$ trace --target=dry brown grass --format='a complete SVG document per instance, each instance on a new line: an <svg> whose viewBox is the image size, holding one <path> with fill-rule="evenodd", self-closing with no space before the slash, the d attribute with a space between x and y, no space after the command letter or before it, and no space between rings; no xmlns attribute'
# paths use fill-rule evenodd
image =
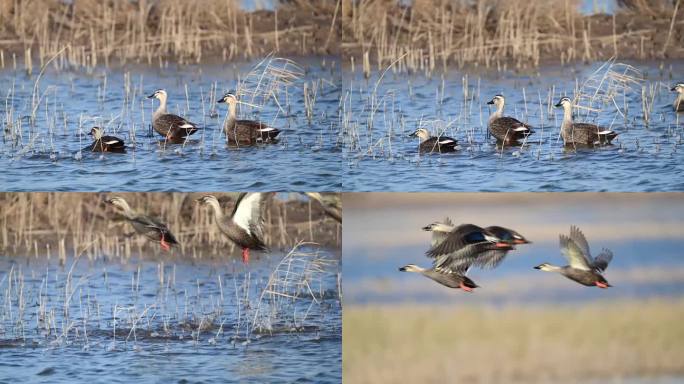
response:
<svg viewBox="0 0 684 384"><path fill-rule="evenodd" d="M0 0L0 50L5 51L9 63L10 53L16 53L19 58L23 57L28 70L32 65L30 57L38 57L41 67L46 60L64 50L55 65L69 65L92 66L108 63L112 60L146 62L153 65L169 58L184 63L200 62L207 58L240 59L257 57L273 52L292 55L327 54L336 52L338 39L330 39L331 31L337 31L337 22L333 23L337 2L333 0L302 0L294 2L284 2L273 11L246 12L240 9L238 0L157 0L112 1L78 0L68 2L57 0Z"/></svg>
<svg viewBox="0 0 684 384"><path fill-rule="evenodd" d="M134 255L143 256L158 252L158 247L139 236L126 237L134 231L123 221L114 208L104 203L105 198L114 195L124 197L134 210L159 218L168 225L181 244L177 254L194 258L222 258L234 252L234 246L216 227L212 212L194 201L203 193L37 193L0 193L0 253L32 257L58 257L63 260L68 254L83 252L90 258L105 256L126 259ZM339 246L341 229L339 224L327 216L318 202L295 199L286 200L272 199L266 213L265 240L273 249L291 247L299 241L310 241L329 246ZM216 193L226 214L230 214L236 193Z"/></svg>
<svg viewBox="0 0 684 384"><path fill-rule="evenodd" d="M602 380L684 374L684 301L636 301L596 303L579 307L539 308L529 307L511 307L499 309L476 307L449 308L411 305L376 307L345 306L343 316L343 374L346 383L416 382L427 383L574 382L591 379Z"/></svg>
<svg viewBox="0 0 684 384"><path fill-rule="evenodd" d="M681 18L683 10L664 0L657 7L646 1L631 1L630 7L621 8L614 17L604 14L585 16L579 12L576 0L546 0L538 1L516 0L485 0L472 2L464 0L413 1L410 7L393 0L347 0L343 9L343 51L352 63L362 64L366 72L372 61L380 69L400 58L395 66L397 70L406 70L430 73L436 69L445 69L450 65L462 66L468 64L499 68L535 66L546 60L572 61L577 60L592 61L611 57L630 58L679 57L683 56L684 23L673 21ZM671 23L674 33L667 37Z"/></svg>

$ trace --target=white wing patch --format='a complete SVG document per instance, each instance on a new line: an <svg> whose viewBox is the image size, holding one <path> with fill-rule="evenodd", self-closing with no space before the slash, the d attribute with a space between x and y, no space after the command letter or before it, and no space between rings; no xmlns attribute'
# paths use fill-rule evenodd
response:
<svg viewBox="0 0 684 384"><path fill-rule="evenodd" d="M248 193L240 202L235 213L233 217L233 221L241 228L245 230L248 234L252 234L250 230L250 222L258 218L252 218L253 207L261 203L262 193Z"/></svg>
<svg viewBox="0 0 684 384"><path fill-rule="evenodd" d="M194 126L194 125L190 123L186 123L182 125L181 124L180 128L193 128Z"/></svg>
<svg viewBox="0 0 684 384"><path fill-rule="evenodd" d="M105 143L105 144L110 145L115 144L119 142L118 140L111 140L106 142Z"/></svg>
<svg viewBox="0 0 684 384"><path fill-rule="evenodd" d="M455 143L454 142L453 140L446 139L448 140L439 141L439 144L442 145L451 143Z"/></svg>
<svg viewBox="0 0 684 384"><path fill-rule="evenodd" d="M268 127L259 129L257 130L261 132L266 132L273 131L276 129L271 127Z"/></svg>
<svg viewBox="0 0 684 384"><path fill-rule="evenodd" d="M609 130L606 130L598 132L599 135L606 135L611 133L614 131Z"/></svg>
<svg viewBox="0 0 684 384"><path fill-rule="evenodd" d="M518 132L523 131L527 131L528 129L528 128L524 126L520 126L520 127L514 129L514 131Z"/></svg>

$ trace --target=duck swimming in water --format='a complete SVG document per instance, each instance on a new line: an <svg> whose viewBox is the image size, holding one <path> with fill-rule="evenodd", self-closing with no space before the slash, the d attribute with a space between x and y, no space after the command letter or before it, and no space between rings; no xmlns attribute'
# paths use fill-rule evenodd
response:
<svg viewBox="0 0 684 384"><path fill-rule="evenodd" d="M604 248L600 254L594 258L591 255L588 243L584 235L577 226L571 226L569 237L562 234L559 237L561 251L570 265L564 266L557 266L547 263L543 263L533 268L544 271L560 273L567 278L585 286L596 286L600 288L607 288L611 286L601 273L605 271L613 257L613 253L609 250Z"/></svg>
<svg viewBox="0 0 684 384"><path fill-rule="evenodd" d="M166 251L170 250L172 246L180 245L175 237L166 225L159 220L153 217L137 213L132 210L126 200L120 197L114 197L106 200L106 203L113 205L121 210L124 218L128 221L137 233L144 236L153 241L158 242L161 248Z"/></svg>
<svg viewBox="0 0 684 384"><path fill-rule="evenodd" d="M177 115L168 113L167 110L167 94L165 90L159 89L147 97L149 98L155 98L160 101L160 105L153 115L152 125L153 129L171 143L183 143L187 137L198 131L197 125Z"/></svg>
<svg viewBox="0 0 684 384"><path fill-rule="evenodd" d="M267 193L241 193L238 197L232 212L230 216L225 216L216 197L212 195L204 195L196 201L212 208L219 230L233 242L242 248L242 259L245 264L249 264L249 253L250 249L265 251L269 251L263 240L264 211Z"/></svg>
<svg viewBox="0 0 684 384"><path fill-rule="evenodd" d="M564 146L579 146L592 147L596 146L609 145L614 138L619 135L610 129L604 128L594 124L586 123L574 123L572 115L573 102L568 97L563 97L554 107L562 107L564 111L564 115L561 127L561 135L564 141Z"/></svg>
<svg viewBox="0 0 684 384"><path fill-rule="evenodd" d="M503 95L496 95L486 104L495 105L496 109L489 118L488 123L488 130L497 140L497 142L507 145L519 145L518 140L523 140L528 136L534 132L529 125L511 117L503 116L503 111L505 103L505 99Z"/></svg>
<svg viewBox="0 0 684 384"><path fill-rule="evenodd" d="M236 145L253 145L259 143L274 142L280 132L277 128L271 127L264 123L252 120L237 120L237 105L239 102L236 96L232 93L228 91L222 98L218 100L218 103L227 103L229 111L228 117L224 125L224 130L229 144Z"/></svg>
<svg viewBox="0 0 684 384"><path fill-rule="evenodd" d="M420 140L419 151L422 153L441 153L454 152L456 151L458 142L454 139L446 136L432 137L428 131L421 127L408 136L410 137L418 137Z"/></svg>
<svg viewBox="0 0 684 384"><path fill-rule="evenodd" d="M97 127L93 127L88 134L94 138L94 142L86 149L93 152L112 152L121 153L125 152L125 145L124 141L116 137L112 136L104 136L101 128Z"/></svg>

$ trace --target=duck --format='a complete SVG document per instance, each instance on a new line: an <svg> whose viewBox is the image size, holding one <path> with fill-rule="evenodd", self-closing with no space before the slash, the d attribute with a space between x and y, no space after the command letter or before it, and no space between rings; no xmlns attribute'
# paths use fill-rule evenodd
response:
<svg viewBox="0 0 684 384"><path fill-rule="evenodd" d="M519 145L518 140L523 140L528 136L534 132L529 124L524 123L512 117L503 116L503 111L505 103L505 99L504 96L499 94L494 96L487 104L491 105L495 105L496 109L488 119L488 130L496 139L498 143L505 145Z"/></svg>
<svg viewBox="0 0 684 384"><path fill-rule="evenodd" d="M454 138L443 136L435 137L431 137L430 133L424 128L419 128L409 135L409 137L418 137L420 140L419 151L422 153L441 153L456 152L458 143Z"/></svg>
<svg viewBox="0 0 684 384"><path fill-rule="evenodd" d="M239 102L236 95L231 92L226 92L222 98L218 100L218 103L227 103L229 112L227 120L224 125L224 130L229 144L238 145L254 145L258 143L263 143L274 142L281 131L277 128L271 127L266 124L259 121L249 120L237 120L237 105Z"/></svg>
<svg viewBox="0 0 684 384"><path fill-rule="evenodd" d="M510 250L514 250L517 245L532 243L515 230L499 226L490 226L483 229L484 231L493 235L502 243L508 244L508 247L502 244L498 247L478 253L472 264L487 269L492 269L497 267L503 260ZM447 217L443 222L434 222L422 228L423 230L432 232L432 246L433 248L442 243L455 228L451 219Z"/></svg>
<svg viewBox="0 0 684 384"><path fill-rule="evenodd" d="M474 289L479 287L473 280L466 276L467 270L455 271L437 271L433 268L426 269L413 264L409 264L399 268L399 271L404 272L412 272L419 273L447 287L457 289L461 289L466 292L473 292Z"/></svg>
<svg viewBox="0 0 684 384"><path fill-rule="evenodd" d="M496 236L486 231L485 229L472 224L463 224L453 228L449 231L434 230L430 248L425 255L433 259L433 264L431 268L427 269L410 264L398 269L403 272L417 272L447 287L461 289L467 292L471 292L478 287L467 275L479 253L499 248L503 249L511 247L501 242ZM440 229L446 229L452 225L447 217L446 223L436 223L445 225ZM437 229L436 225L431 228Z"/></svg>
<svg viewBox="0 0 684 384"><path fill-rule="evenodd" d="M176 238L166 225L158 219L147 215L139 214L132 210L126 200L121 197L112 197L105 202L116 207L122 212L123 216L131 225L137 233L144 236L150 240L155 242L159 242L160 247L165 251L169 251L171 247L180 245Z"/></svg>
<svg viewBox="0 0 684 384"><path fill-rule="evenodd" d="M113 136L104 136L101 128L96 126L91 129L88 135L93 136L94 142L86 149L92 152L114 152L121 153L125 152L126 147L123 140Z"/></svg>
<svg viewBox="0 0 684 384"><path fill-rule="evenodd" d="M567 278L585 286L596 286L600 288L605 289L611 286L602 274L607 268L613 257L613 253L608 249L604 248L594 259L591 255L588 243L584 235L579 228L575 226L571 226L569 236L561 234L559 237L561 252L567 260L569 265L563 266L557 266L547 263L543 263L533 268L548 272L556 272L561 274Z"/></svg>
<svg viewBox="0 0 684 384"><path fill-rule="evenodd" d="M684 83L677 83L672 89L671 87L671 91L676 92L677 92L677 95L673 103L673 107L676 112L684 112Z"/></svg>
<svg viewBox="0 0 684 384"><path fill-rule="evenodd" d="M224 215L218 200L214 195L205 195L196 200L199 203L211 207L214 213L216 223L220 231L225 235L234 243L242 248L242 260L244 264L249 264L250 249L262 251L270 251L263 239L264 211L267 198L269 194L265 193L241 193L237 199L232 212L229 216Z"/></svg>
<svg viewBox="0 0 684 384"><path fill-rule="evenodd" d="M148 99L155 98L160 101L160 105L153 115L152 124L153 129L167 140L173 143L181 143L185 142L187 137L198 131L197 125L177 115L167 113L167 94L165 90L160 89L148 96Z"/></svg>
<svg viewBox="0 0 684 384"><path fill-rule="evenodd" d="M573 102L567 97L562 97L554 107L562 107L564 111L564 115L561 127L561 134L565 146L581 146L592 147L597 146L610 145L612 140L619 135L615 131L590 123L573 123L572 113Z"/></svg>

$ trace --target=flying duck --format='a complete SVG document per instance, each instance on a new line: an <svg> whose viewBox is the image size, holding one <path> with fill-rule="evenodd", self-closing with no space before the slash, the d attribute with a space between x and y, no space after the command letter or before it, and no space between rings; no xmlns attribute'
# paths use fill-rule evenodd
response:
<svg viewBox="0 0 684 384"><path fill-rule="evenodd" d="M414 272L419 273L447 287L457 289L461 289L467 292L471 292L478 287L475 282L466 276L467 269L463 269L448 271L437 271L433 268L426 269L413 264L409 264L398 269L399 271L406 272Z"/></svg>
<svg viewBox="0 0 684 384"><path fill-rule="evenodd" d="M224 125L224 129L229 144L236 145L252 145L265 142L274 142L280 132L277 128L271 127L264 123L258 121L248 120L237 120L237 107L238 99L232 92L227 92L217 103L227 103L229 111L228 117Z"/></svg>
<svg viewBox="0 0 684 384"><path fill-rule="evenodd" d="M586 123L573 123L572 113L573 102L567 97L562 97L555 106L564 108L564 115L561 127L561 135L564 141L565 146L586 146L590 147L611 144L611 142L618 134L610 129L604 128L594 124Z"/></svg>
<svg viewBox="0 0 684 384"><path fill-rule="evenodd" d="M419 128L408 136L410 137L418 137L420 140L419 151L422 153L434 153L432 152L440 153L455 152L458 143L455 139L445 136L431 137L428 131L424 128Z"/></svg>
<svg viewBox="0 0 684 384"><path fill-rule="evenodd" d="M425 255L433 259L433 265L429 270L410 264L399 269L404 272L417 272L441 284L451 288L459 288L470 293L477 285L466 276L477 257L481 253L496 249L512 249L509 245L500 241L495 235L478 226L470 224L465 224L455 227L450 231L433 230L432 246ZM445 223L439 223L444 225L444 229L452 225L448 218Z"/></svg>
<svg viewBox="0 0 684 384"><path fill-rule="evenodd" d="M597 286L600 288L607 288L611 286L601 273L605 271L614 254L609 250L604 248L600 254L594 258L591 255L588 243L583 233L575 226L571 226L569 237L562 234L559 237L561 251L570 265L564 266L555 266L548 263L543 263L533 268L544 271L551 272L557 272L570 279L580 284L587 286Z"/></svg>
<svg viewBox="0 0 684 384"><path fill-rule="evenodd" d="M121 153L125 152L125 145L124 141L116 137L112 136L103 136L103 130L98 127L93 127L87 135L93 136L94 141L91 145L87 147L88 150L94 152L116 152Z"/></svg>
<svg viewBox="0 0 684 384"><path fill-rule="evenodd" d="M473 265L485 268L492 269L498 266L503 260L509 251L514 250L516 245L532 243L519 233L511 229L498 226L488 226L483 230L493 235L503 244L508 244L508 247L502 246L489 250L478 253L472 261ZM451 220L447 217L443 222L435 222L421 229L432 232L432 247L434 248L443 242L455 228Z"/></svg>
<svg viewBox="0 0 684 384"><path fill-rule="evenodd" d="M684 112L684 83L677 83L672 89L671 87L671 91L676 92L677 92L677 95L673 103L673 107L675 111L680 112Z"/></svg>
<svg viewBox="0 0 684 384"><path fill-rule="evenodd" d="M249 253L250 249L265 251L269 251L263 240L263 227L264 221L263 214L268 193L241 193L238 197L232 212L229 216L225 216L216 197L212 195L204 195L196 201L213 208L216 223L220 231L228 237L233 242L242 248L242 259L245 264L249 264Z"/></svg>
<svg viewBox="0 0 684 384"><path fill-rule="evenodd" d="M495 105L496 109L489 118L488 123L488 130L497 140L497 142L507 145L518 145L518 140L522 140L534 132L529 125L511 117L503 116L503 111L505 103L505 98L501 95L496 95L486 104Z"/></svg>
<svg viewBox="0 0 684 384"><path fill-rule="evenodd" d="M105 202L119 208L122 212L124 217L138 234L142 235L153 241L158 242L163 250L169 251L171 247L179 244L175 237L164 223L153 217L136 213L131 209L126 200L120 197L112 197Z"/></svg>
<svg viewBox="0 0 684 384"><path fill-rule="evenodd" d="M155 98L160 101L160 105L153 115L152 125L155 131L161 135L167 140L173 143L181 143L185 141L188 136L194 134L198 129L195 124L179 116L173 114L167 113L167 94L165 90L159 89L147 97L149 98Z"/></svg>

